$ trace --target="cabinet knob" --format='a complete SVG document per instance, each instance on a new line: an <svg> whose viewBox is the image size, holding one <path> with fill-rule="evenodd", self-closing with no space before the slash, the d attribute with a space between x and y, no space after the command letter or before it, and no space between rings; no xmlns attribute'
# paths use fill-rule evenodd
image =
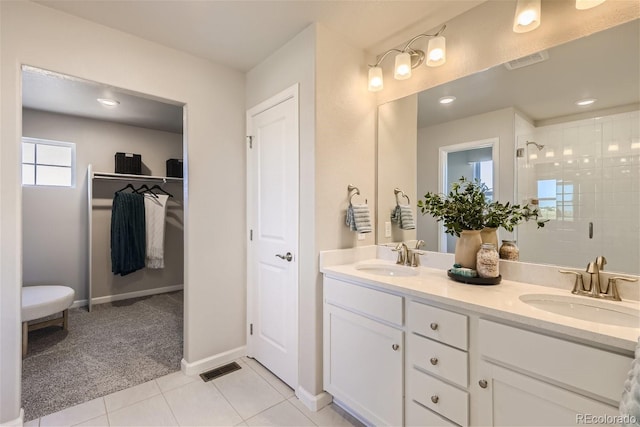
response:
<svg viewBox="0 0 640 427"><path fill-rule="evenodd" d="M437 365L438 361L438 358L434 357L433 356L430 360L430 363L433 365Z"/></svg>
<svg viewBox="0 0 640 427"><path fill-rule="evenodd" d="M438 329L438 324L434 322L433 321L430 325L430 328L435 331L436 330Z"/></svg>
<svg viewBox="0 0 640 427"><path fill-rule="evenodd" d="M392 348L395 352L396 351L401 347L397 344L392 344Z"/></svg>
<svg viewBox="0 0 640 427"><path fill-rule="evenodd" d="M483 379L479 381L479 386L482 388L487 388L488 384L486 380Z"/></svg>
<svg viewBox="0 0 640 427"><path fill-rule="evenodd" d="M439 400L439 397L437 395L433 395L432 397L431 395L431 401L435 404L437 404Z"/></svg>

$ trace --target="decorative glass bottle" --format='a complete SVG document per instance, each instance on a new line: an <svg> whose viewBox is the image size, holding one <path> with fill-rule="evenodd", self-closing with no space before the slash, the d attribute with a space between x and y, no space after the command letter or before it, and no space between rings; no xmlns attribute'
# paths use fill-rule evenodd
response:
<svg viewBox="0 0 640 427"><path fill-rule="evenodd" d="M494 244L490 243L483 243L477 254L477 269L478 275L482 278L495 278L499 276L499 255Z"/></svg>
<svg viewBox="0 0 640 427"><path fill-rule="evenodd" d="M500 258L505 260L518 261L519 259L519 249L517 246L515 241L511 240L502 240L502 246L500 247L499 254Z"/></svg>

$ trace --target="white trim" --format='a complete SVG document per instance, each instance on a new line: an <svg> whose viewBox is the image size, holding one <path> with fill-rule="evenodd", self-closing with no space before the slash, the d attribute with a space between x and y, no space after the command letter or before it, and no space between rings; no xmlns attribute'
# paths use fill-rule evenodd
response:
<svg viewBox="0 0 640 427"><path fill-rule="evenodd" d="M450 153L475 149L492 147L493 175L493 196L496 201L499 197L499 150L499 136L491 138L439 147L439 160L438 189L441 194L448 194L448 190L446 187L447 164L448 154ZM443 222L438 222L438 252L447 252L446 243L446 236Z"/></svg>
<svg viewBox="0 0 640 427"><path fill-rule="evenodd" d="M221 353L193 362L188 362L183 358L181 361L181 370L186 375L195 375L208 370L231 362L241 357L246 355L246 346L243 346Z"/></svg>
<svg viewBox="0 0 640 427"><path fill-rule="evenodd" d="M13 420L11 420L5 423L0 424L0 426L5 427L20 427L24 425L24 410L22 407L20 410L19 417Z"/></svg>
<svg viewBox="0 0 640 427"><path fill-rule="evenodd" d="M133 298L146 296L170 292L176 291L184 289L184 285L180 284L181 285L176 285L131 292L120 294L106 296L94 298L90 299L92 304L100 304L122 300ZM74 301L74 305L81 301L85 301L87 300Z"/></svg>
<svg viewBox="0 0 640 427"><path fill-rule="evenodd" d="M312 394L306 390L300 385L295 392L296 396L310 411L316 412L320 410L326 406L332 403L333 399L332 395L324 391L317 395Z"/></svg>

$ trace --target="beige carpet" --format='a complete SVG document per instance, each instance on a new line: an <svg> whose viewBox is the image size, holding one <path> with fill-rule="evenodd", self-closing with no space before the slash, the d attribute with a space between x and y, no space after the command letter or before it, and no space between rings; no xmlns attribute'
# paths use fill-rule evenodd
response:
<svg viewBox="0 0 640 427"><path fill-rule="evenodd" d="M28 354L23 362L22 393L22 402L25 412L25 420L32 420L74 405L130 387L179 370L183 352L183 291L126 300L94 306L91 314L84 308L70 309L69 314L69 331L63 331L61 327L50 327L30 333Z"/></svg>

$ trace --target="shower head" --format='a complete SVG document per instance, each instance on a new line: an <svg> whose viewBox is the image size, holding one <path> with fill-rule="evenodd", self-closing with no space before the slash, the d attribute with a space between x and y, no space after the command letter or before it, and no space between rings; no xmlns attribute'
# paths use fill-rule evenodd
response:
<svg viewBox="0 0 640 427"><path fill-rule="evenodd" d="M532 144L536 146L536 147L540 152L544 147L544 145L543 144L539 144L533 141L527 141L526 144L526 146L528 146Z"/></svg>

